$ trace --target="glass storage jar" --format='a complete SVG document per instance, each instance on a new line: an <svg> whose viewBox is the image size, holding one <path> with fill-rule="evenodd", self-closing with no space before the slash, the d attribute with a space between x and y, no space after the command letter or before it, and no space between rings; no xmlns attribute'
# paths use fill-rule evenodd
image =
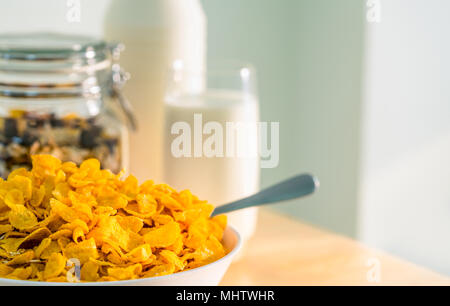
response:
<svg viewBox="0 0 450 306"><path fill-rule="evenodd" d="M52 34L8 34L0 36L0 176L4 178L13 170L20 167L31 168L31 154L51 154L65 161L72 161L79 164L84 160L93 157L99 159L103 167L116 173L128 165L128 130L135 127L134 117L128 103L121 94L121 87L127 78L117 62L122 47L117 44L110 44L87 37Z"/></svg>

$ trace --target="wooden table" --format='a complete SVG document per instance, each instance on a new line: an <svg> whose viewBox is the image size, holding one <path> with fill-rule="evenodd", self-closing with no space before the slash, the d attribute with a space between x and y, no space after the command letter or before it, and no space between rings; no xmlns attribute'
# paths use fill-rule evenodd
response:
<svg viewBox="0 0 450 306"><path fill-rule="evenodd" d="M222 285L387 285L450 285L450 279L426 269L376 250L370 249L353 240L305 225L287 217L279 215L267 210L261 210L257 233L244 249L241 259L232 265L222 281Z"/></svg>

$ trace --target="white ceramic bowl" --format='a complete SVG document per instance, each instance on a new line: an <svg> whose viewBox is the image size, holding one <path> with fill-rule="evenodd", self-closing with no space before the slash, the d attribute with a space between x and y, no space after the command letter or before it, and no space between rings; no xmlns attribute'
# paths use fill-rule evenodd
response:
<svg viewBox="0 0 450 306"><path fill-rule="evenodd" d="M124 281L106 282L76 283L53 283L15 280L0 278L0 286L94 286L180 286L217 286L220 282L235 256L241 248L242 244L241 238L238 232L230 226L225 231L223 241L224 245L230 252L224 257L219 260L207 265L194 269L165 276L141 279L130 280Z"/></svg>

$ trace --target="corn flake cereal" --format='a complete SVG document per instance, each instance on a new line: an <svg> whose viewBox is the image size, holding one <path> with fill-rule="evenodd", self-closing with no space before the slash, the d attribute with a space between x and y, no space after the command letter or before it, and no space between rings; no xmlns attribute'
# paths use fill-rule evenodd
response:
<svg viewBox="0 0 450 306"><path fill-rule="evenodd" d="M178 192L166 184L157 184L149 180L140 185L135 177L131 175L123 179L122 173L116 174L100 168L100 162L95 159L86 160L79 167L73 162L63 163L58 159L49 155L36 155L32 157L33 167L31 171L22 168L12 171L6 180L0 180L0 277L13 279L55 282L65 282L70 281L66 275L70 268L68 263L79 262L82 282L126 280L167 275L206 265L226 255L226 251L221 241L227 222L224 216L209 218L214 208L205 201L201 201L187 190Z"/></svg>

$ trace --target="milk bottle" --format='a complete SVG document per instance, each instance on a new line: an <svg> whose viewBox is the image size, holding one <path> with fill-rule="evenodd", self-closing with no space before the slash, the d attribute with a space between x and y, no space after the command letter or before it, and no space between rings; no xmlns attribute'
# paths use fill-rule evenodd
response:
<svg viewBox="0 0 450 306"><path fill-rule="evenodd" d="M121 64L132 76L125 89L125 93L134 107L136 112L139 125L138 131L131 136L130 165L130 170L140 181L151 178L157 181L162 181L163 113L163 98L166 87L167 73L171 64L176 60L182 61L187 69L194 71L203 71L205 63L206 43L206 19L199 0L135 0L131 1L117 0L112 0L105 19L104 32L106 39L124 43L126 48L121 57Z"/></svg>

